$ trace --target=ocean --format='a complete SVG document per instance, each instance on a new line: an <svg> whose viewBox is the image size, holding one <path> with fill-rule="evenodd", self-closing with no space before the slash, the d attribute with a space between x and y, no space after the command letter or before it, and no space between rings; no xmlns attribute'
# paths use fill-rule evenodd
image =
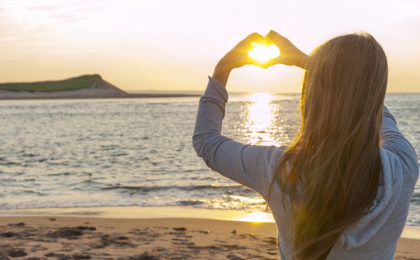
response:
<svg viewBox="0 0 420 260"><path fill-rule="evenodd" d="M97 99L75 100L34 100L0 101L0 209L56 208L116 206L186 207L255 211L262 211L266 208L263 199L256 193L210 170L201 159L197 157L191 143L198 102L198 98L159 98L155 99ZM232 95L228 104L223 129L223 134L244 143L267 145L287 145L295 136L299 127L298 94L276 95L265 93L255 93L248 95ZM402 132L420 155L420 94L387 94L385 103L395 117ZM407 225L420 225L420 182L418 182L412 199Z"/></svg>

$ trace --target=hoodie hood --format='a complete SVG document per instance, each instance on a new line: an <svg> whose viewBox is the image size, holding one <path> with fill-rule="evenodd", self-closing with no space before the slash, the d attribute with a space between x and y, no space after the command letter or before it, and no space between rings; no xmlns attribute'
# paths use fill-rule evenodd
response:
<svg viewBox="0 0 420 260"><path fill-rule="evenodd" d="M402 184L402 178L393 178L392 174L393 165L389 154L382 148L380 148L380 155L382 163L382 171L380 183L375 201L368 214L363 217L358 222L343 233L339 238L336 245L346 250L348 250L363 245L375 235L388 219L397 203L400 196Z"/></svg>

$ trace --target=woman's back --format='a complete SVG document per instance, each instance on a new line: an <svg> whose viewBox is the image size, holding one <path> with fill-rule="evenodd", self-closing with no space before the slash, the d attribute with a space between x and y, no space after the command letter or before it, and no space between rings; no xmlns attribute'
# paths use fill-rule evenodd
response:
<svg viewBox="0 0 420 260"><path fill-rule="evenodd" d="M380 148L380 153L383 169L380 176L380 183L378 188L378 192L373 205L367 214L353 226L344 231L330 252L326 259L392 259L395 251L396 244L404 228L408 212L410 199L414 189L418 176L418 167L416 154L409 144L400 133L391 114L386 110L383 128L384 130L384 135L389 137L384 146ZM282 193L276 188L273 192L270 205L279 230L278 246L282 259L291 259L293 244L288 236L288 230L291 226L293 219L293 211L289 208L283 208L281 199Z"/></svg>
<svg viewBox="0 0 420 260"><path fill-rule="evenodd" d="M331 51L324 47L325 55L318 59L318 63L309 69L309 78L302 94L302 128L297 140L289 147L250 146L235 142L221 135L221 128L227 96L223 83L211 78L207 89L200 102L193 142L196 151L212 169L260 193L269 203L279 230L279 251L284 259L289 259L292 255L300 259L375 259L391 259L406 220L409 202L418 174L417 157L410 144L400 133L392 116L382 105L386 87L387 67L381 60L384 56L381 50L373 54L378 57L377 65L371 64L373 59L365 59L363 51L356 50L360 56L356 59L351 55L343 55L349 58L339 60L340 67L335 63L342 52L342 47L334 45L336 56L330 55ZM340 85L348 87L341 103L334 104L339 98L331 94L341 95L339 89ZM375 51L370 45L373 39L360 43L359 38L349 37L356 40L349 48L364 44ZM335 73L347 75L348 81L341 82ZM349 62L354 62L353 70L344 71ZM360 100L365 92L373 96ZM355 75L360 80L352 80L351 75ZM337 109L342 111L328 111Z"/></svg>

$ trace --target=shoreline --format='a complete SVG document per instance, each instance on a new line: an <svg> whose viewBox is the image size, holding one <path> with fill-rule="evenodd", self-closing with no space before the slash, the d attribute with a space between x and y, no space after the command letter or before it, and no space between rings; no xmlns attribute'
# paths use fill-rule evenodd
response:
<svg viewBox="0 0 420 260"><path fill-rule="evenodd" d="M252 212L244 210L205 209L186 206L160 207L115 206L112 207L86 207L64 208L45 208L23 209L6 209L0 210L0 218L21 217L63 217L80 218L119 219L143 220L152 219L156 220L163 219L194 219L206 221L208 220L237 222L243 222L261 224L269 224L276 225L271 213L256 211ZM420 226L405 226L401 237L420 241Z"/></svg>
<svg viewBox="0 0 420 260"><path fill-rule="evenodd" d="M196 208L188 206L146 207L134 206L112 206L108 207L84 207L62 208L44 208L22 209L4 209L0 210L0 217L10 217L14 216L25 217L50 216L73 217L79 217L135 219L151 219L174 218L182 218L208 219L215 220L236 221L270 223L274 223L274 219L270 213L260 212L251 212L243 210L208 209L202 208Z"/></svg>

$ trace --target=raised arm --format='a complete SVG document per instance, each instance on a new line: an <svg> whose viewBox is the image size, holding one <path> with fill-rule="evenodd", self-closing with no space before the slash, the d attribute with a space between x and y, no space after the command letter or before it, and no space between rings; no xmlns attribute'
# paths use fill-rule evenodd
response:
<svg viewBox="0 0 420 260"><path fill-rule="evenodd" d="M221 135L222 122L225 112L225 107L228 97L226 90L222 84L210 77L208 86L200 101L193 138L193 144L198 156L202 157L208 166L215 171L256 191L266 198L273 173L275 169L277 160L280 156L282 149L271 146L264 146L246 145L232 140L226 137Z"/></svg>
<svg viewBox="0 0 420 260"><path fill-rule="evenodd" d="M259 193L265 198L267 198L269 187L280 156L285 147L278 148L274 146L262 146L248 145L236 142L226 137L221 135L222 123L225 113L225 106L228 99L228 95L225 88L230 72L234 69L249 64L257 65L265 68L272 65L277 64L296 65L304 68L308 57L300 51L286 39L273 31L271 31L266 37L253 33L240 42L220 60L216 66L213 76L210 80L206 90L200 101L193 138L193 145L198 155L203 158L207 165L212 169L233 180L253 189ZM252 43L266 43L268 42L274 43L280 48L281 52L279 58L274 59L262 64L248 56L248 52L252 47Z"/></svg>
<svg viewBox="0 0 420 260"><path fill-rule="evenodd" d="M403 167L404 173L411 174L412 176L413 187L415 186L419 173L418 162L416 153L414 149L404 136L402 135L397 126L395 119L388 109L384 105L384 115L382 129L382 148L386 149L396 155L400 160Z"/></svg>

